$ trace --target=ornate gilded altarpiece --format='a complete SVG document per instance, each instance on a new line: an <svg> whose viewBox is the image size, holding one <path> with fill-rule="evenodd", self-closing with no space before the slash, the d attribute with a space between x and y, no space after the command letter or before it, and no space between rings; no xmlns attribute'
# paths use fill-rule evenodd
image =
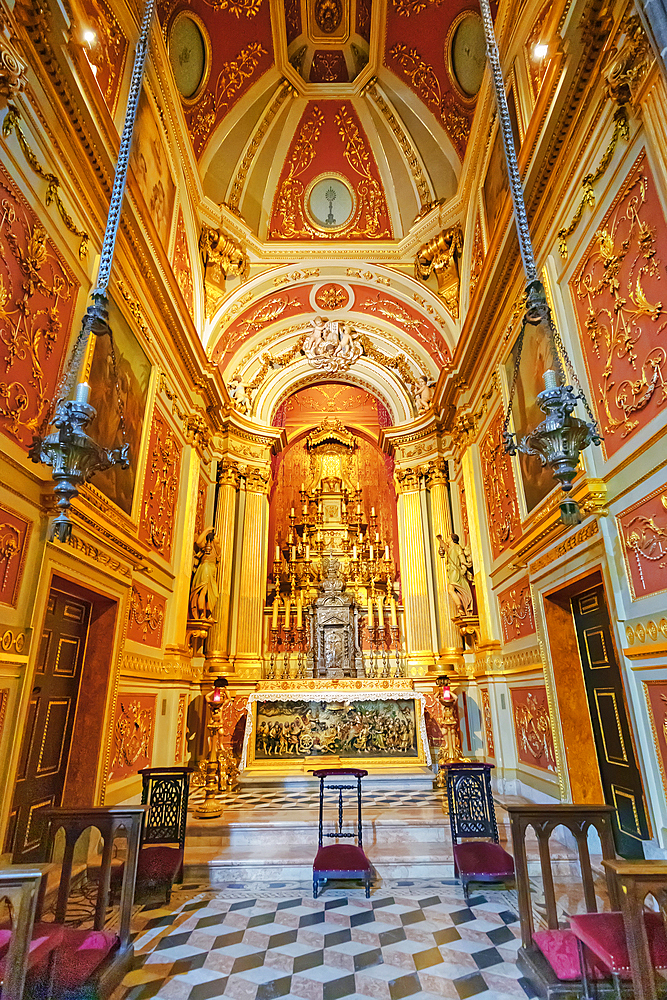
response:
<svg viewBox="0 0 667 1000"><path fill-rule="evenodd" d="M665 290L667 243L667 226L646 152L642 151L601 223L570 283L593 397L597 407L604 439L602 446L607 457L611 456L661 412L667 398L667 363Z"/></svg>
<svg viewBox="0 0 667 1000"><path fill-rule="evenodd" d="M249 696L247 706L248 714L241 767L263 764L269 767L273 763L283 766L289 762L309 766L309 761L358 765L360 761L378 764L431 764L424 719L424 696L414 691L405 680L383 680L351 679L322 681L314 680L264 682Z"/></svg>

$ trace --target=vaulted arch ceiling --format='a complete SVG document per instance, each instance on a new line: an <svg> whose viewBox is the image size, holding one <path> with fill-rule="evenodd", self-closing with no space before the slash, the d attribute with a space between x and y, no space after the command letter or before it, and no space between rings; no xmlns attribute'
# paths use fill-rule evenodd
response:
<svg viewBox="0 0 667 1000"><path fill-rule="evenodd" d="M452 67L452 45L463 18L475 19L475 7L464 0L389 0L388 4L364 0L163 0L158 10L174 73L182 97L183 111L206 196L241 217L255 237L268 246L290 243L331 243L337 240L385 242L399 241L434 204L450 200L456 193L474 110L474 98L466 92ZM329 216L337 225L326 224L313 207L317 180L333 173L341 178L336 201L330 201ZM204 69L197 79L190 39L199 37Z"/></svg>

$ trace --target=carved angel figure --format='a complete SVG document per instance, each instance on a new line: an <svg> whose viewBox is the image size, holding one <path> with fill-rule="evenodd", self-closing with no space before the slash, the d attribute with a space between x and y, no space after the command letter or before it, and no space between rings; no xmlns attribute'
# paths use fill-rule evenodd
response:
<svg viewBox="0 0 667 1000"><path fill-rule="evenodd" d="M252 401L248 391L241 380L235 379L228 384L228 390L231 398L236 408L241 412L245 414L249 414Z"/></svg>
<svg viewBox="0 0 667 1000"><path fill-rule="evenodd" d="M435 382L426 375L422 374L419 376L421 384L416 387L415 398L418 410L421 413L427 410L431 404L434 396Z"/></svg>
<svg viewBox="0 0 667 1000"><path fill-rule="evenodd" d="M468 547L464 547L460 544L458 535L452 533L447 544L441 534L436 536L439 542L439 555L446 559L448 584L447 589L458 615L466 615L472 613L473 603L473 595L471 585L473 578L473 567L472 558Z"/></svg>
<svg viewBox="0 0 667 1000"><path fill-rule="evenodd" d="M220 555L220 544L213 527L209 527L203 531L195 541L194 546L194 562L193 573L190 590L189 609L190 618L194 620L207 620L212 619L219 595L217 578Z"/></svg>

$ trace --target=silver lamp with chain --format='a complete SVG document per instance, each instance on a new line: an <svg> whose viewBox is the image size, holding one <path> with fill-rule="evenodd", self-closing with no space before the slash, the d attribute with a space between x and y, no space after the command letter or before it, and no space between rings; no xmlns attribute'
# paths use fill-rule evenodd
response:
<svg viewBox="0 0 667 1000"><path fill-rule="evenodd" d="M480 0L487 50L498 111L520 251L526 279L526 299L508 404L503 427L503 440L505 451L512 456L518 451L539 457L543 466L548 466L566 496L560 505L561 521L568 525L578 524L582 519L578 504L569 495L579 463L581 453L590 443L601 444L599 429L554 322L543 285L538 278L514 142L489 0ZM537 397L537 401L546 418L519 442L508 429L520 363L526 325L545 326L553 342L555 366L543 373L545 388ZM573 412L578 402L582 402L589 420L585 421L575 416Z"/></svg>
<svg viewBox="0 0 667 1000"><path fill-rule="evenodd" d="M119 389L113 335L109 325L107 295L126 182L129 158L139 100L142 86L155 0L147 0L136 50L127 106L101 254L96 286L91 295L93 302L88 308L78 336L51 406L46 414L38 435L34 437L30 452L31 460L52 466L55 493L58 497L59 513L49 526L48 537L51 542L57 537L63 543L71 536L72 524L69 515L72 500L78 495L78 488L96 473L117 465L127 469L129 462L129 447L125 440L125 427L123 407ZM91 336L109 335L110 353L123 443L120 448L105 448L85 432L97 412L88 402L89 386L83 379L82 365L87 353ZM50 423L56 428L51 434L46 435Z"/></svg>

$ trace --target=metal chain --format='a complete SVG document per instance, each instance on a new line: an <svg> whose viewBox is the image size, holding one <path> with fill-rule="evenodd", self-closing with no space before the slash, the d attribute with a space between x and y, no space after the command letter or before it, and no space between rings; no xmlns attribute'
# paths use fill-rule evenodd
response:
<svg viewBox="0 0 667 1000"><path fill-rule="evenodd" d="M519 371L527 318L524 312L520 332L516 343L518 348L514 368L507 408L503 425L503 437L508 434L509 423L512 411L513 398L514 398Z"/></svg>
<svg viewBox="0 0 667 1000"><path fill-rule="evenodd" d="M586 396L582 388L573 366L557 328L552 324L553 337L557 348L562 354L570 381L574 385L578 399L582 402L587 415L590 421L593 425L598 436L600 436L598 421L594 415Z"/></svg>
<svg viewBox="0 0 667 1000"><path fill-rule="evenodd" d="M510 118L500 62L499 53L495 37L492 17L489 0L480 0L481 9L486 41L487 55L491 69L492 77L505 153L519 245L524 269L528 283L537 279L537 272L525 205L522 185L519 172Z"/></svg>
<svg viewBox="0 0 667 1000"><path fill-rule="evenodd" d="M150 30L156 0L147 0L140 34L137 45L129 92L124 125L120 143L118 156L106 227L102 247L96 288L94 293L105 294L108 287L119 225L133 135L148 49Z"/></svg>
<svg viewBox="0 0 667 1000"><path fill-rule="evenodd" d="M112 361L112 369L116 392L117 402L119 414L119 420L121 432L121 440L124 445L126 441L126 432L124 408L120 391L118 376L115 348L113 334L109 327L110 353Z"/></svg>

